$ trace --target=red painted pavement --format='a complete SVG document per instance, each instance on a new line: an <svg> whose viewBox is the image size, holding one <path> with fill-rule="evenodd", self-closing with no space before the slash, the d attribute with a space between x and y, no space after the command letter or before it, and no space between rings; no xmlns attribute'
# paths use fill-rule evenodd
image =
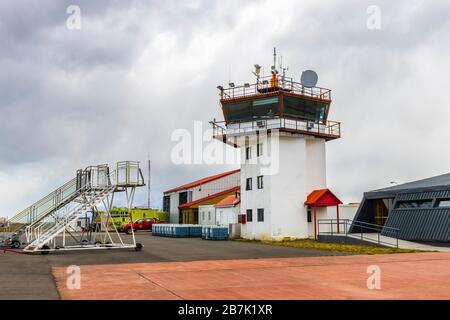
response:
<svg viewBox="0 0 450 320"><path fill-rule="evenodd" d="M66 288L66 268L58 267L53 270L62 299L244 299L450 299L450 253L417 253L413 254L340 256L330 257L303 257L295 258L206 261L102 265L81 266L81 290L70 290ZM381 267L381 290L368 290L367 285L368 274L367 269L371 264Z"/></svg>

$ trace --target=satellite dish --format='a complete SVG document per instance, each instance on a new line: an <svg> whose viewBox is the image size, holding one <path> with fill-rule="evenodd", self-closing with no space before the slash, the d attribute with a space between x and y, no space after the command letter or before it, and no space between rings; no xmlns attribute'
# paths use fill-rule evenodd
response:
<svg viewBox="0 0 450 320"><path fill-rule="evenodd" d="M306 70L308 71L304 71L301 76L301 82L303 86L311 88L316 86L318 81L318 76L316 72L312 70Z"/></svg>

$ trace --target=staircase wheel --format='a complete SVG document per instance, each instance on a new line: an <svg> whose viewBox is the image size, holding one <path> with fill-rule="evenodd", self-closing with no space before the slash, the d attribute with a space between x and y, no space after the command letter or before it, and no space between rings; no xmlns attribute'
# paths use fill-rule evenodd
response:
<svg viewBox="0 0 450 320"><path fill-rule="evenodd" d="M40 249L42 250L41 253L43 255L47 255L51 252L49 250L50 248L46 245L45 245Z"/></svg>
<svg viewBox="0 0 450 320"><path fill-rule="evenodd" d="M140 252L138 251L142 251L143 245L141 243L137 243L135 249L135 251Z"/></svg>
<svg viewBox="0 0 450 320"><path fill-rule="evenodd" d="M11 245L13 249L16 249L20 248L21 244L20 241L14 240L13 242L12 240L12 245Z"/></svg>

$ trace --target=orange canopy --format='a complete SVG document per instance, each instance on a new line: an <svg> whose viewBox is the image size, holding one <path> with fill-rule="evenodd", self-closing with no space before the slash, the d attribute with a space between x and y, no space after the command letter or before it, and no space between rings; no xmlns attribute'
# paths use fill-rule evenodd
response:
<svg viewBox="0 0 450 320"><path fill-rule="evenodd" d="M308 196L305 205L311 206L322 207L336 206L343 203L342 202L342 201L337 198L329 189L321 189L319 190L315 190L309 195Z"/></svg>

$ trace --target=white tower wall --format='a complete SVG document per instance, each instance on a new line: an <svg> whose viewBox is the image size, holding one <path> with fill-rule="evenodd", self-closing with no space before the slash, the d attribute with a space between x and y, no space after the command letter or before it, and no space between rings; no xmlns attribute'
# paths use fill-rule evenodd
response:
<svg viewBox="0 0 450 320"><path fill-rule="evenodd" d="M242 226L242 237L252 239L279 239L287 237L294 238L306 238L312 236L313 224L307 222L307 211L304 203L307 197L313 190L326 188L326 163L325 140L313 137L293 136L279 136L278 146L279 153L269 147L275 145L273 139L278 139L275 135L263 143L263 153L269 152L272 162L278 160L278 169L270 175L264 175L264 189L257 189L257 177L263 175L262 170L268 166L259 162L253 163L245 159L246 146L241 147L243 162L241 166L241 213L245 213L247 209L253 209L253 221ZM251 135L248 144L251 148L253 161L257 160L257 143ZM258 222L257 208L264 208L264 222ZM252 191L246 191L246 178L253 178L253 187Z"/></svg>

